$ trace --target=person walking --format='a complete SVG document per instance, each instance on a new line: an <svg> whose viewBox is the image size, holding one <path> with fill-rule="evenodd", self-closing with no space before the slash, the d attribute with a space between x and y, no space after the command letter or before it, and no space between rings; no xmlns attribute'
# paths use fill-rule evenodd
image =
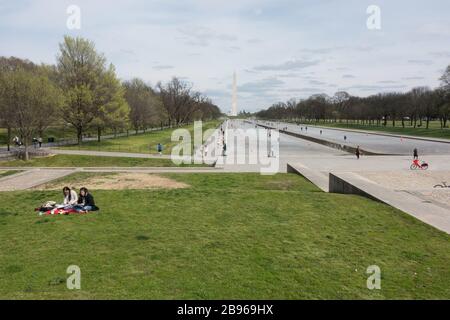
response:
<svg viewBox="0 0 450 320"><path fill-rule="evenodd" d="M157 148L157 152L158 150L159 155L163 155L162 154L163 147L161 143L158 143Z"/></svg>
<svg viewBox="0 0 450 320"><path fill-rule="evenodd" d="M20 141L18 137L19 136L15 136L12 141L13 141L17 148L20 144L19 141Z"/></svg>
<svg viewBox="0 0 450 320"><path fill-rule="evenodd" d="M38 138L39 148L43 147L42 146L42 144L43 140L42 137L40 137Z"/></svg>
<svg viewBox="0 0 450 320"><path fill-rule="evenodd" d="M419 159L418 152L417 148L414 148L413 153L413 158L414 160L418 160Z"/></svg>
<svg viewBox="0 0 450 320"><path fill-rule="evenodd" d="M361 151L360 153L360 148L361 147L357 146L355 153L358 160L360 159Z"/></svg>

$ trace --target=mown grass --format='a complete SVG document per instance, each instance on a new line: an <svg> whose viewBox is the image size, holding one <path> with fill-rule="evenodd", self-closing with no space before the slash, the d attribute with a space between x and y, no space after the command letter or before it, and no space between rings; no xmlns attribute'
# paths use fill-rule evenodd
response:
<svg viewBox="0 0 450 320"><path fill-rule="evenodd" d="M14 170L5 170L7 171L0 170L0 178L1 178L11 175L18 173L20 171ZM0 164L1 166L1 161Z"/></svg>
<svg viewBox="0 0 450 320"><path fill-rule="evenodd" d="M26 161L22 160L0 161L0 166L5 168L10 167L172 167L205 166L207 165L185 164L177 165L169 159L159 158L137 158L119 157L99 156L77 155L64 155L55 155L47 157L35 158Z"/></svg>
<svg viewBox="0 0 450 320"><path fill-rule="evenodd" d="M157 154L157 144L160 143L163 145L163 154L171 154L172 148L181 142L177 141L171 141L172 132L177 129L173 128L159 131L153 131L143 134L135 135L131 135L128 137L121 137L112 139L108 139L100 141L91 141L83 142L81 145L61 147L65 149L80 150L103 151L129 152L134 153L146 153ZM216 128L220 123L220 121L203 122L203 131ZM193 132L194 128L194 125L190 125L181 128L189 130L192 140L194 136Z"/></svg>
<svg viewBox="0 0 450 320"><path fill-rule="evenodd" d="M262 176L255 174L167 174L172 178L189 184L191 188L167 190L124 190L120 191L92 190L100 212L77 216L38 216L31 209L48 199L61 200L61 191L28 191L0 193L0 298L15 299L119 299L413 299L450 299L450 237L393 208L361 197L324 193L297 175L281 174L274 176ZM68 290L65 284L67 266L76 264L81 268L81 290ZM368 290L366 268L377 264L382 270L381 290Z"/></svg>

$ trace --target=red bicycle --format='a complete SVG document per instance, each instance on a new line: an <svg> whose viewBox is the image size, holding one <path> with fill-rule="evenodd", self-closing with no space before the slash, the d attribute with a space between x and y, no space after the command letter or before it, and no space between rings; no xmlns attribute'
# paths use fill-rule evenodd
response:
<svg viewBox="0 0 450 320"><path fill-rule="evenodd" d="M414 160L410 167L411 170L427 170L429 167L428 163L427 163L423 161L420 164L418 159Z"/></svg>

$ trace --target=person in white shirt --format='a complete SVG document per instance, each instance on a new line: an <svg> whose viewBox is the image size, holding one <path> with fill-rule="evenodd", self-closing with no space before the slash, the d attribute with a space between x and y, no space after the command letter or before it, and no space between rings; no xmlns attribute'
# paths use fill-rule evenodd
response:
<svg viewBox="0 0 450 320"><path fill-rule="evenodd" d="M76 191L72 190L68 187L67 186L63 188L63 192L64 196L63 205L66 207L72 206L77 204L78 202L78 196Z"/></svg>

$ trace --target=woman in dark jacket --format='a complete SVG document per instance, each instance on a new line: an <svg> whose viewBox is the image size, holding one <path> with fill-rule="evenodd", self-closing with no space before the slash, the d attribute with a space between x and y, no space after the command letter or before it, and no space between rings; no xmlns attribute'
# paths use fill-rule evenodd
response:
<svg viewBox="0 0 450 320"><path fill-rule="evenodd" d="M79 212L84 213L90 211L96 211L100 209L95 205L94 197L89 193L87 188L83 187L81 188L80 189L80 194L78 198L78 203L76 207L74 208Z"/></svg>

